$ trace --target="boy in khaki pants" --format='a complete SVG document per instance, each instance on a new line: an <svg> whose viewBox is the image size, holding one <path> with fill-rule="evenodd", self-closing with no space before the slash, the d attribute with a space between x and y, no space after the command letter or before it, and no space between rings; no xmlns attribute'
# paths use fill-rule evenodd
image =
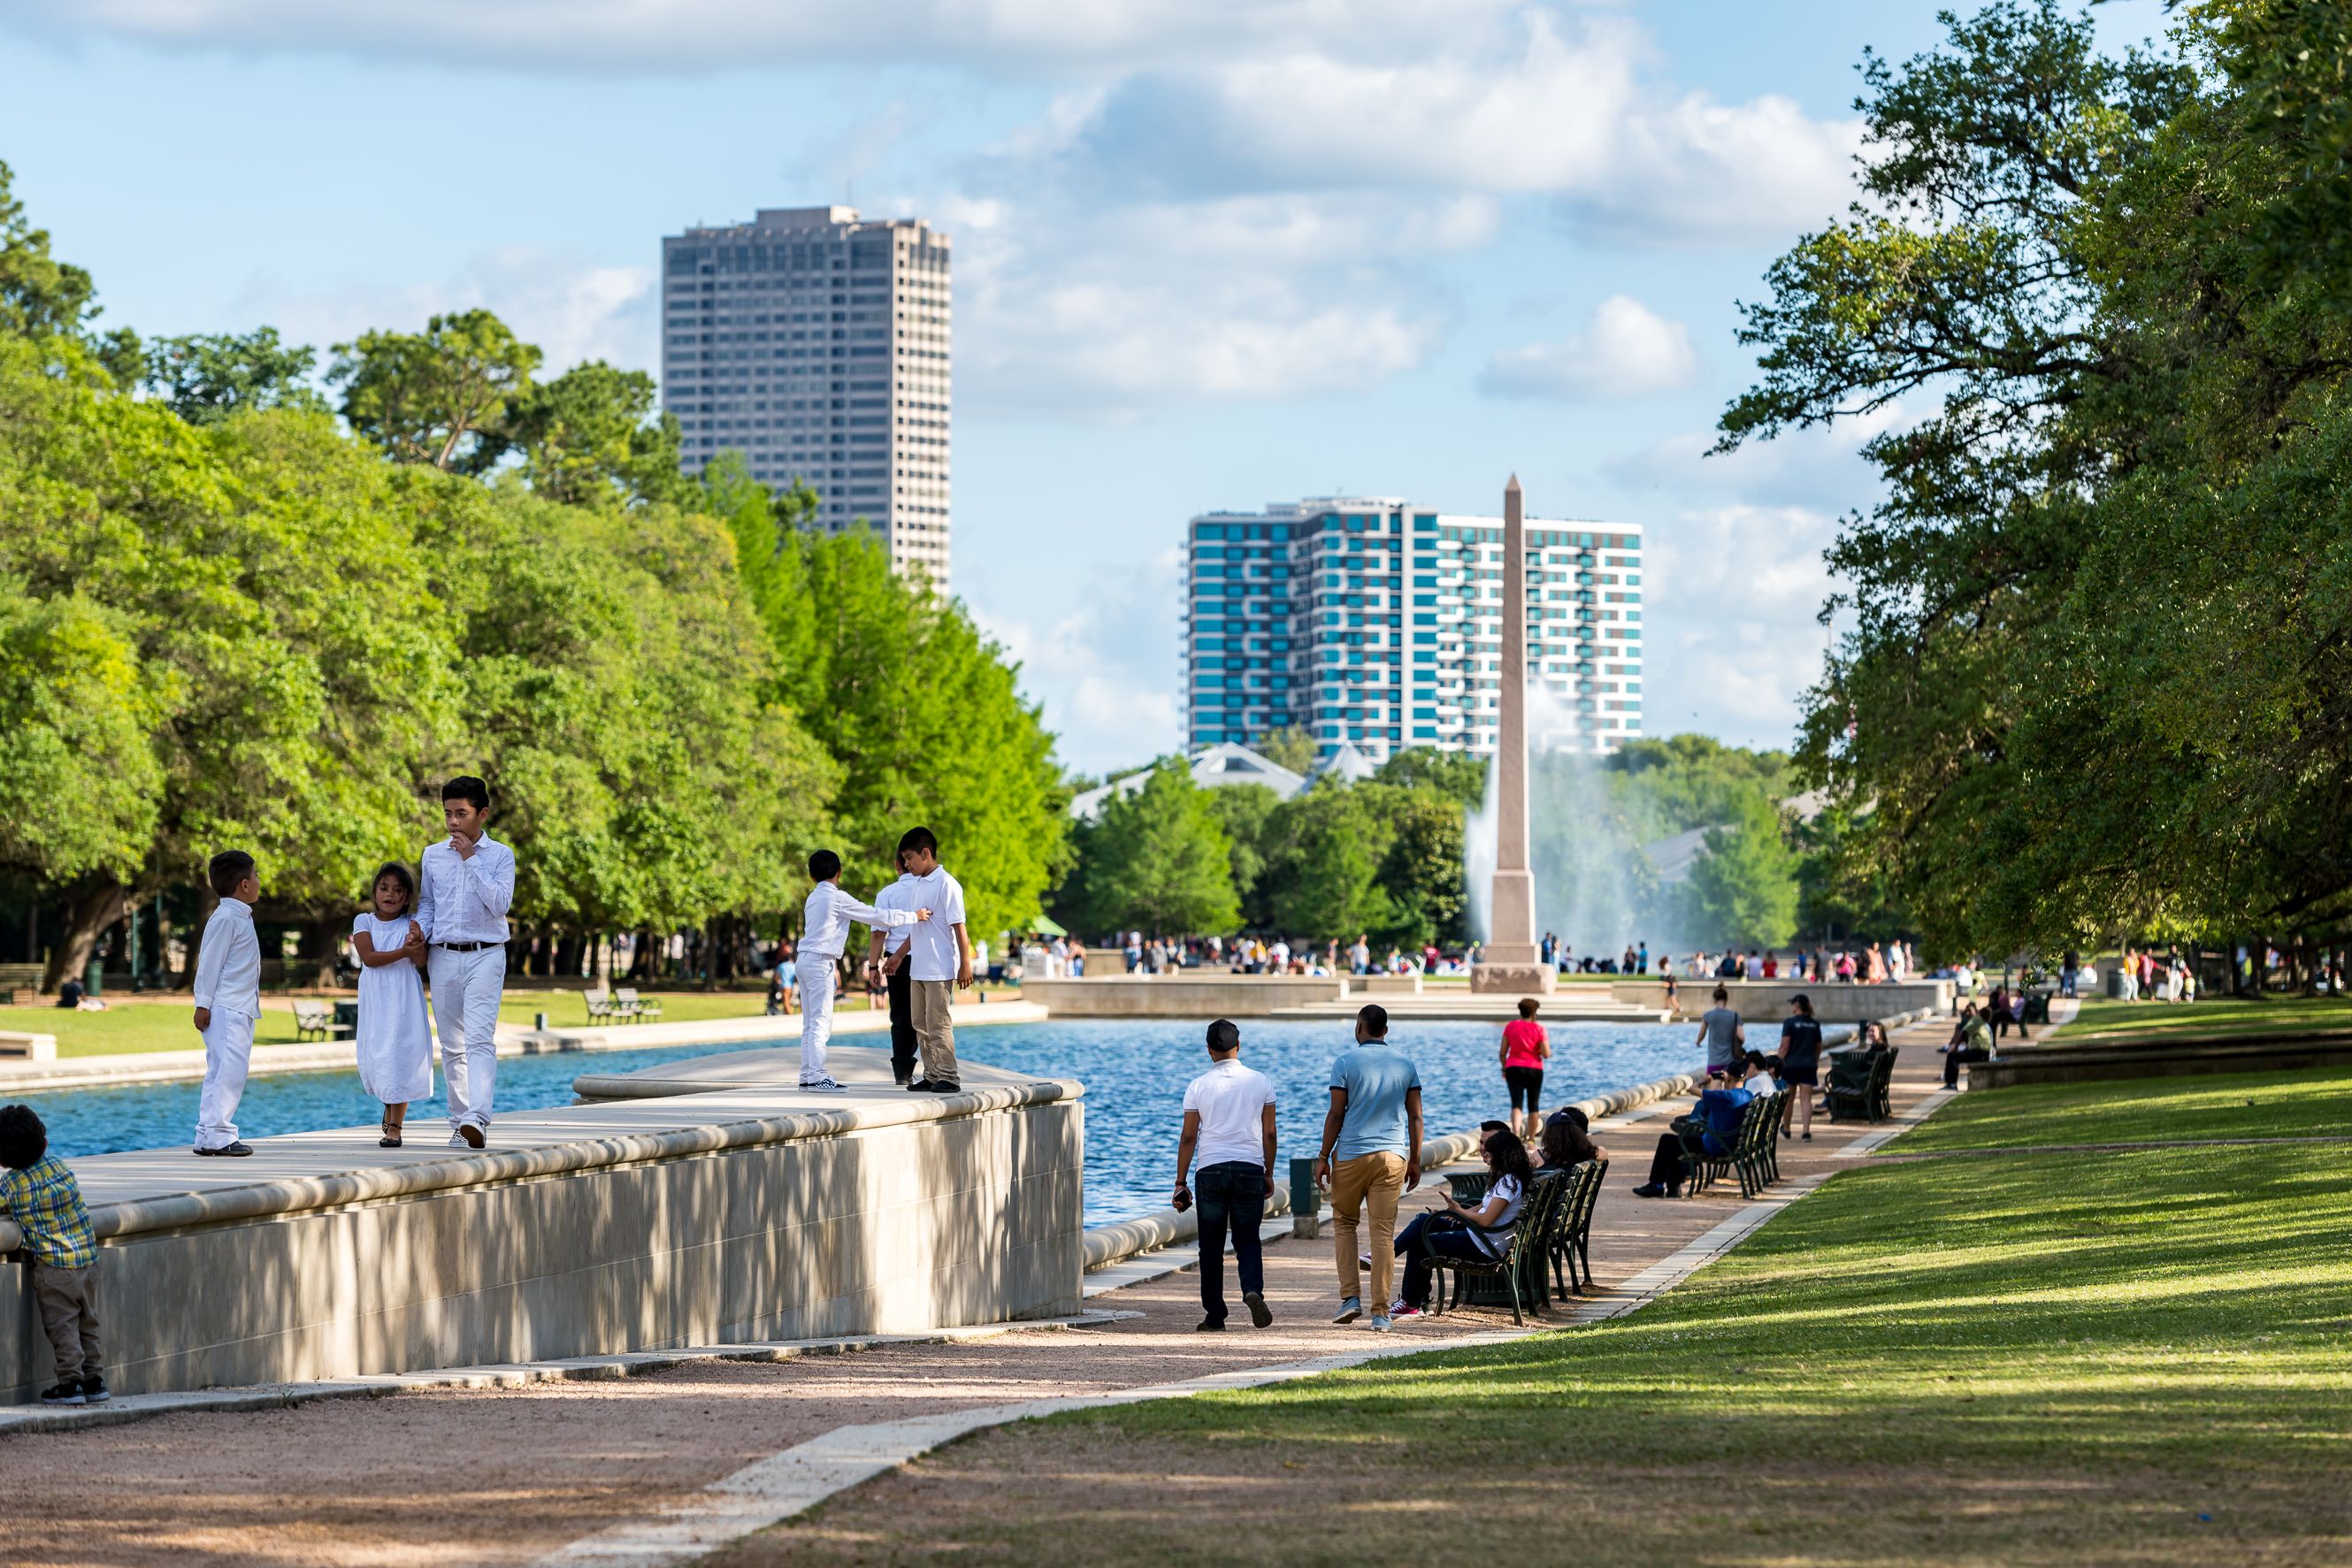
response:
<svg viewBox="0 0 2352 1568"><path fill-rule="evenodd" d="M1423 1119L1420 1081L1412 1060L1388 1044L1386 1009L1374 1003L1360 1009L1355 1027L1356 1048L1336 1058L1330 1073L1330 1100L1314 1176L1330 1195L1334 1216L1334 1243L1341 1303L1332 1321L1344 1325L1362 1315L1358 1244L1360 1215L1369 1207L1371 1284L1374 1303L1369 1327L1378 1333L1391 1329L1395 1225L1400 1197L1419 1184Z"/></svg>
<svg viewBox="0 0 2352 1568"><path fill-rule="evenodd" d="M920 1053L919 1076L907 1086L914 1092L960 1093L960 1071L955 1052L950 1009L955 990L971 985L973 952L966 927L965 897L960 883L940 865L936 837L927 827L915 827L903 834L898 849L901 866L914 880L897 899L901 907L926 909L928 915L912 928L908 945L911 1014Z"/></svg>

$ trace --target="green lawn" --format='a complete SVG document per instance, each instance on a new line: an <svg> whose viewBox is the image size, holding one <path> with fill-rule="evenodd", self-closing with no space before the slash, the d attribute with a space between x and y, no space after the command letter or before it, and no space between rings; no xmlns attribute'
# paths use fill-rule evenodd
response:
<svg viewBox="0 0 2352 1568"><path fill-rule="evenodd" d="M2264 997L2246 999L2221 998L2184 1005L2148 1001L2130 1003L2103 998L2084 1000L2076 1019L2053 1035L2070 1044L2175 1034L2218 1035L2317 1029L2352 1029L2352 998Z"/></svg>
<svg viewBox="0 0 2352 1568"><path fill-rule="evenodd" d="M722 1562L1355 1564L1369 1557L1700 1565L2339 1563L2352 1559L2352 1163L2342 1147L2284 1146L1887 1165L1843 1174L1681 1288L1630 1318L1478 1351L1414 1357L1263 1390L1083 1414L983 1436L726 1556ZM2024 1108L1971 1119L1979 1129L2030 1145L2079 1135L2067 1105L2020 1101ZM2135 1115L2202 1104L2215 1086L2177 1080L2149 1086Z"/></svg>
<svg viewBox="0 0 2352 1568"><path fill-rule="evenodd" d="M192 1005L184 1001L143 1003L113 1002L101 1013L44 1008L0 1007L0 1030L50 1033L57 1036L59 1057L202 1049L202 1040L193 1026ZM297 1039L292 1013L285 1011L265 1011L257 1027L257 1043L292 1043Z"/></svg>
<svg viewBox="0 0 2352 1568"><path fill-rule="evenodd" d="M2014 1146L2030 1143L2072 1144L2170 1139L2352 1135L2352 1069L2335 1068L2106 1082L2038 1084L1964 1095L1887 1145L1890 1154Z"/></svg>
<svg viewBox="0 0 2352 1568"><path fill-rule="evenodd" d="M698 993L645 993L661 1001L663 1022L688 1021L760 1016L765 1012L765 991ZM530 1026L537 1011L547 1011L551 1028L578 1028L589 1023L582 986L554 991L508 991L501 997L501 1021Z"/></svg>

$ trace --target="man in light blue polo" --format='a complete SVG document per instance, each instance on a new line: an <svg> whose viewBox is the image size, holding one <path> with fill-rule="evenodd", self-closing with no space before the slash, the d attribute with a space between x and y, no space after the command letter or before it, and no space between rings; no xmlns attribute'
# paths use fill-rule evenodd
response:
<svg viewBox="0 0 2352 1568"><path fill-rule="evenodd" d="M1355 1027L1356 1047L1335 1059L1330 1076L1330 1096L1315 1176L1318 1185L1329 1192L1333 1208L1335 1256L1342 1301L1334 1323L1353 1322L1361 1313L1358 1235L1360 1212L1370 1205L1371 1287L1375 1303L1370 1327L1379 1333L1390 1329L1396 1214L1402 1193L1417 1186L1421 1176L1418 1155L1423 1139L1422 1095L1417 1069L1410 1058L1388 1044L1386 1010L1375 1003L1360 1009Z"/></svg>

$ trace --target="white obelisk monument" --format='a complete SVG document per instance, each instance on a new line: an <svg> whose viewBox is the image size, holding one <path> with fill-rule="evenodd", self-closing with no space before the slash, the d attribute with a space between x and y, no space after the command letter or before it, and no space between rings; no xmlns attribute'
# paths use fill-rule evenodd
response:
<svg viewBox="0 0 2352 1568"><path fill-rule="evenodd" d="M1489 938L1471 976L1474 992L1550 993L1556 987L1557 973L1540 959L1535 926L1532 875L1528 865L1527 692L1527 562L1521 486L1514 475L1505 491L1503 592L1497 745L1493 765L1496 771L1497 830Z"/></svg>

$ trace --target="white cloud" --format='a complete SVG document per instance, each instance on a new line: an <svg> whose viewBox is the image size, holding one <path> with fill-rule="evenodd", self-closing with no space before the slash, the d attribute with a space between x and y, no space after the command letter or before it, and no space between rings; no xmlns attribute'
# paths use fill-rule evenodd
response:
<svg viewBox="0 0 2352 1568"><path fill-rule="evenodd" d="M1520 0L867 0L856 5L825 0L21 0L10 8L15 26L58 38L105 37L168 48L226 48L255 53L328 53L457 66L638 74L715 72L748 67L917 59L1024 71L1055 67L1103 68L1292 47L1327 37L1377 48L1418 49L1485 26Z"/></svg>
<svg viewBox="0 0 2352 1568"><path fill-rule="evenodd" d="M1688 386L1697 378L1698 360L1685 325L1659 317L1633 298L1620 294L1601 302L1582 331L1561 342L1536 344L1496 354L1480 379L1480 390L1501 397L1570 400L1632 397Z"/></svg>
<svg viewBox="0 0 2352 1568"><path fill-rule="evenodd" d="M1860 455L1860 447L1877 435L1907 428L1916 417L1900 402L1831 425L1788 431L1771 440L1750 440L1731 453L1711 456L1715 432L1687 432L1670 436L1646 448L1609 460L1603 465L1612 479L1631 490L1662 492L1671 497L1728 496L1751 504L1801 507L1835 512L1873 505L1883 488L1876 469Z"/></svg>
<svg viewBox="0 0 2352 1568"><path fill-rule="evenodd" d="M1446 319L1445 295L1417 270L1422 256L1485 244L1500 220L1492 203L1477 197L1412 202L1352 193L1302 199L1248 196L1197 203L1146 203L1125 209L1114 221L1086 221L1059 193L1043 189L976 202L937 204L943 224L957 235L958 379L988 406L1116 418L1150 408L1219 400L1272 400L1360 390L1420 363L1437 345Z"/></svg>
<svg viewBox="0 0 2352 1568"><path fill-rule="evenodd" d="M1058 734L1057 754L1067 768L1092 774L1137 766L1181 746L1176 684L1178 555L1169 548L1134 570L1095 569L1086 573L1079 591L1057 599L1074 607L1048 619L1032 619L1039 601L1032 570L1024 566L1013 582L999 583L984 562L959 571L975 622L1021 664L1022 691L1042 707L1045 724ZM1007 613L1007 602L1022 607Z"/></svg>
<svg viewBox="0 0 2352 1568"><path fill-rule="evenodd" d="M1425 189L1554 197L1573 216L1625 241L1681 244L1738 236L1785 235L1841 210L1852 193L1850 161L1862 143L1859 121L1815 121L1785 97L1724 104L1705 92L1674 93L1649 79L1652 50L1645 32L1625 17L1567 17L1530 5L1504 25L1466 30L1434 50L1347 57L1321 47L1140 71L1094 95L1091 112L1068 131L1071 156L1099 166L1102 183L1142 180L1167 191Z"/></svg>
<svg viewBox="0 0 2352 1568"><path fill-rule="evenodd" d="M1647 530L1644 541L1644 730L1656 736L1695 729L1739 742L1788 746L1796 721L1799 697L1820 675L1827 635L1817 616L1832 586L1822 555L1835 537L1837 521L1828 514L1802 507L1738 505L1695 512Z"/></svg>
<svg viewBox="0 0 2352 1568"><path fill-rule="evenodd" d="M418 330L433 314L478 308L491 308L520 337L544 350L544 373L555 374L585 360L603 359L625 367L652 369L659 361L655 315L656 279L650 268L603 266L530 247L512 247L478 255L438 283L385 287L356 284L320 290L291 288L267 276L250 279L229 307L229 319L268 319L290 340L313 343L323 351L370 329Z"/></svg>

